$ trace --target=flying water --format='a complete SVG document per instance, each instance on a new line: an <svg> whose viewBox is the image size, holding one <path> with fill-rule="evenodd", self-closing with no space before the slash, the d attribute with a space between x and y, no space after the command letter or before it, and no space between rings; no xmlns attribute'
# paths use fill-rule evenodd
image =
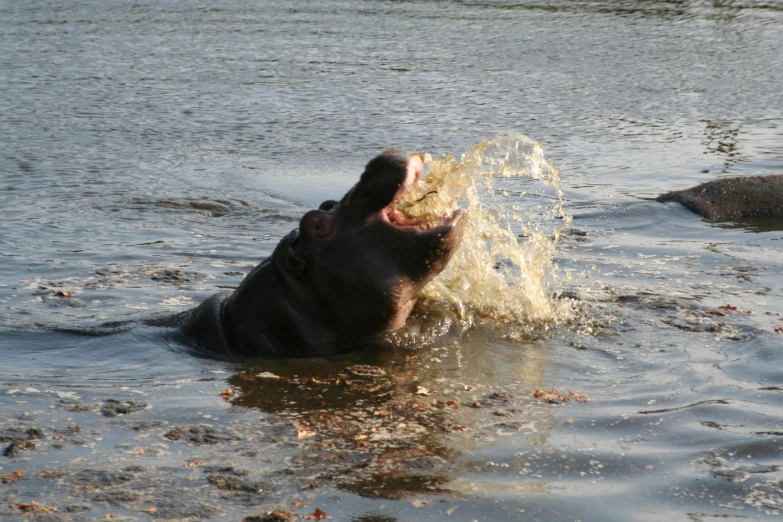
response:
<svg viewBox="0 0 783 522"><path fill-rule="evenodd" d="M572 221L565 211L558 169L545 159L542 145L521 134L498 135L479 143L458 157L452 154L439 159L426 155L424 179L407 192L399 205L399 209L412 217L446 215L459 208L467 210L467 222L462 244L446 268L424 291L425 301L447 305L464 326L480 323L505 324L520 333L569 321L574 313L570 301L557 298L562 277L554 258L562 232Z"/></svg>

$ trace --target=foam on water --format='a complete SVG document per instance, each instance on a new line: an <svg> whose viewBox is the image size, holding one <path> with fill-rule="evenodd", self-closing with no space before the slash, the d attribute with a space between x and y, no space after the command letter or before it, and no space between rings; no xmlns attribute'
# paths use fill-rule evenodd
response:
<svg viewBox="0 0 783 522"><path fill-rule="evenodd" d="M426 156L424 179L405 195L398 208L411 216L441 216L461 207L467 211L467 223L462 244L445 271L429 284L424 293L425 299L449 304L460 321L467 325L488 321L523 327L540 327L568 321L573 315L571 305L556 296L561 276L554 258L561 232L572 222L564 209L558 169L545 159L542 145L521 134L498 135L479 143L458 157L452 154L438 159Z"/></svg>

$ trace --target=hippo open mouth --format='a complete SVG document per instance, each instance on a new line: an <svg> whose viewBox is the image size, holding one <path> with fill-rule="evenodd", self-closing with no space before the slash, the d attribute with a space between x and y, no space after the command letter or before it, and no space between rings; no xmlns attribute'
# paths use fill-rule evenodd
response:
<svg viewBox="0 0 783 522"><path fill-rule="evenodd" d="M450 215L446 215L439 218L434 218L425 216L411 217L407 215L396 207L397 201L382 210L381 219L394 226L411 228L418 232L425 232L441 226L448 227L452 226L461 218L464 213L462 210L456 210Z"/></svg>
<svg viewBox="0 0 783 522"><path fill-rule="evenodd" d="M452 226L461 218L464 213L462 210L457 210L452 213L438 217L434 216L418 216L414 217L410 216L398 208L402 198L421 177L421 171L419 167L414 175L408 175L405 182L401 184L392 201L380 211L380 218L391 225L399 227L409 227L418 232L424 232L440 226ZM429 193L424 195L419 201L424 199ZM412 177L412 181L408 180Z"/></svg>
<svg viewBox="0 0 783 522"><path fill-rule="evenodd" d="M421 179L424 163L422 154L410 154L405 171L405 177L399 185L390 202L378 212L376 218L392 226L409 229L414 232L426 232L439 227L453 227L463 215L465 211L459 210L440 216L410 216L399 208L400 202L405 194Z"/></svg>
<svg viewBox="0 0 783 522"><path fill-rule="evenodd" d="M215 297L196 309L187 331L196 339L217 339L226 351L254 354L309 355L335 353L349 349L355 343L383 331L400 328L408 318L423 287L444 269L460 243L465 225L465 212L459 209L446 216L412 217L398 208L403 195L417 183L423 172L423 156L395 150L385 152L368 162L358 183L339 201L329 200L303 216L298 228L283 238L271 257L253 270L233 294ZM210 322L218 322L219 333L205 332Z"/></svg>

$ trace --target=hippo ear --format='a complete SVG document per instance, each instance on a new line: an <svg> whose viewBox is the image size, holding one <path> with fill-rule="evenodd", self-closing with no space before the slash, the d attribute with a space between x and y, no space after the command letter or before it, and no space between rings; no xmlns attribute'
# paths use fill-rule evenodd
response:
<svg viewBox="0 0 783 522"><path fill-rule="evenodd" d="M300 272L304 269L305 261L294 249L289 247L287 254L285 257L285 265L288 270L292 272Z"/></svg>
<svg viewBox="0 0 783 522"><path fill-rule="evenodd" d="M327 240L332 238L337 233L339 226L336 215L320 210L315 210L307 213L302 219L300 225L300 231L308 237L320 240Z"/></svg>
<svg viewBox="0 0 783 522"><path fill-rule="evenodd" d="M319 210L327 211L331 211L338 202L335 200L329 200L322 202L319 207Z"/></svg>

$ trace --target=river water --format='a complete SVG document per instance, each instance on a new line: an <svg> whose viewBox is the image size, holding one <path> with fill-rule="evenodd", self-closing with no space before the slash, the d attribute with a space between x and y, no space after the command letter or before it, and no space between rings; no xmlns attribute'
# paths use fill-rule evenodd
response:
<svg viewBox="0 0 783 522"><path fill-rule="evenodd" d="M4 520L238 520L275 509L348 521L469 520L691 521L776 519L783 507L783 346L783 230L779 222L712 224L678 206L651 201L658 194L720 177L783 173L783 7L772 1L627 0L453 1L126 2L89 0L82 2L0 2L0 350L0 518ZM218 290L234 287L312 207L343 194L378 150L392 146L431 153L430 169L498 136L541 145L549 174L558 174L563 195L527 172L480 187L481 204L471 217L496 216L499 226L483 236L494 245L504 230L519 238L520 260L504 274L516 299L479 299L453 281L477 275L466 268L432 289L407 328L358 353L321 359L229 362L197 357L158 329L139 326L107 335L105 324L184 311ZM486 303L516 304L511 313L486 313Z"/></svg>

